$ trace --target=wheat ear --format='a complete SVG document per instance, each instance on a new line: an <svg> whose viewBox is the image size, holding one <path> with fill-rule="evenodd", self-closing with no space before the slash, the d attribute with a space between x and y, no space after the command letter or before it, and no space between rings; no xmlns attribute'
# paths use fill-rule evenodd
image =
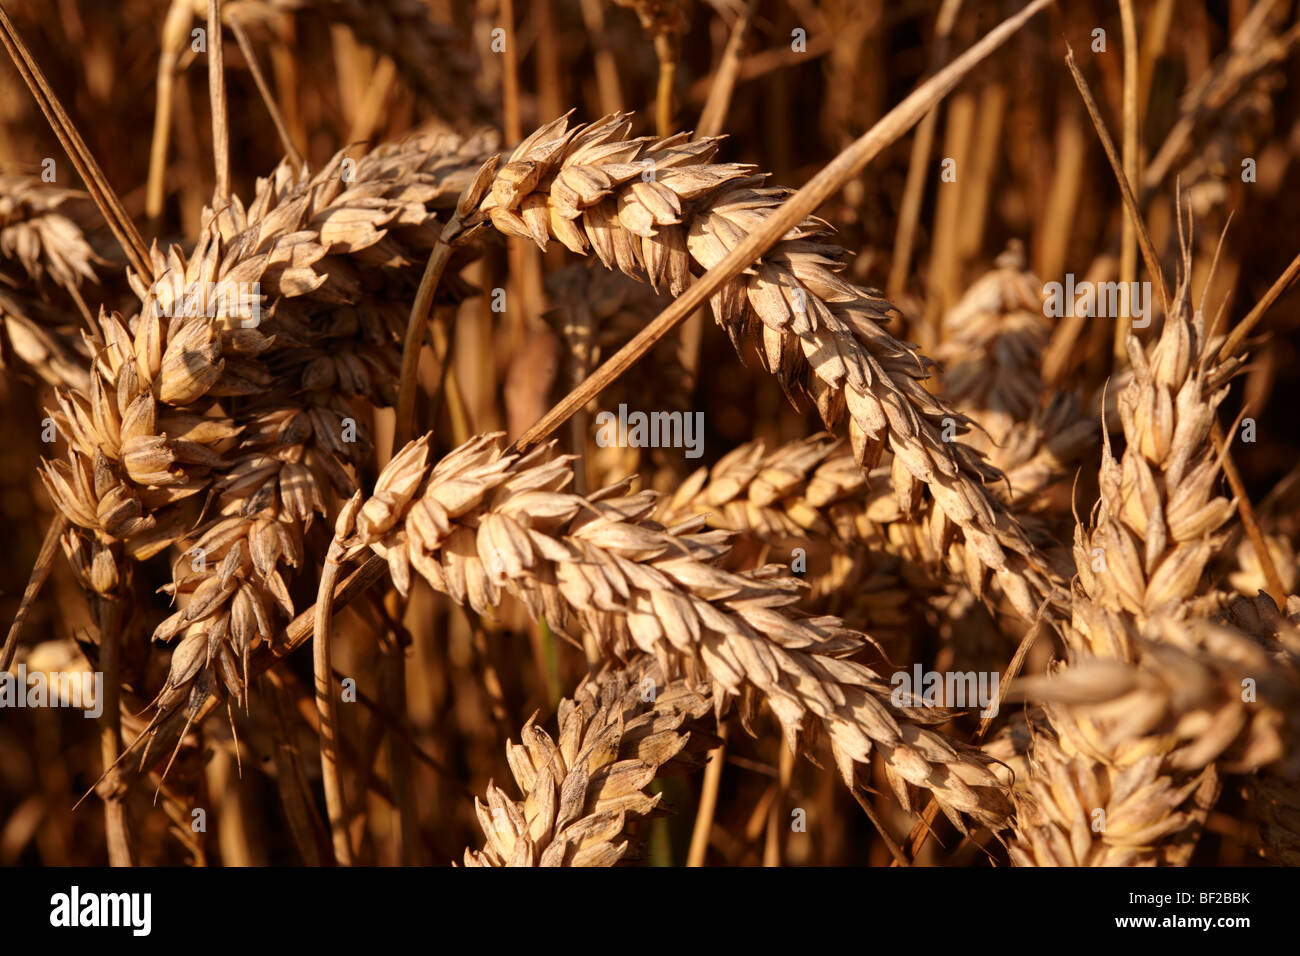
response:
<svg viewBox="0 0 1300 956"><path fill-rule="evenodd" d="M892 476L901 507L910 514L920 503L922 488L928 488L943 519L959 529L975 563L994 572L1017 610L1029 617L1053 586L1029 561L1033 550L1009 512L983 487L999 474L966 445L942 438L946 420L956 433L968 420L924 389L930 362L881 328L892 308L880 295L849 284L838 276L846 254L826 240L827 224L809 218L745 273L726 283L711 299L714 315L738 349L751 343L788 393L809 396L829 428L845 418L856 461L864 467L875 464L887 447L894 454ZM553 237L578 254L593 249L603 264L680 296L696 272L712 267L779 206L789 192L766 187L750 166L710 162L720 142L714 137L691 142L684 134L663 139L629 138L630 119L617 113L588 126L569 127L565 116L537 130L513 151L481 207L503 234L531 239L544 249Z"/></svg>
<svg viewBox="0 0 1300 956"><path fill-rule="evenodd" d="M1038 277L1026 269L1020 244L1014 244L998 258L994 268L977 279L943 318L944 340L936 349L936 356L944 365L939 389L947 401L982 427L966 435L964 442L979 451L1008 479L993 486L996 493L1009 489L1006 499L1023 519L1026 510L1042 506L1041 495L1071 472L1073 467L1094 446L1098 424L1095 417L1084 412L1080 400L1074 395L1049 389L1043 380L1041 367L1050 329L1043 307L1043 286Z"/></svg>
<svg viewBox="0 0 1300 956"><path fill-rule="evenodd" d="M1005 825L1006 797L978 754L918 724L949 719L949 713L923 709L890 709L888 685L869 668L842 658L864 646L865 638L831 617L808 618L793 609L800 583L775 566L737 575L714 565L727 551L722 532L692 534L689 528L670 531L649 519L656 502L652 491L627 496L619 485L585 497L564 491L572 480L571 461L543 446L524 456L502 453L500 436L484 434L431 464L427 436L405 447L381 474L374 493L356 512L354 533L343 537L350 554L368 547L387 558L395 585L405 593L414 571L455 601L484 615L511 594L561 632L580 624L610 660L626 660L638 653L653 654L668 675L695 666L712 680L715 709L748 691L759 694L780 721L790 748L798 753L801 734L824 729L843 778L853 786L856 764L865 763L876 748L902 804L909 807L908 783L931 791L959 826L962 812L990 827Z"/></svg>
<svg viewBox="0 0 1300 956"><path fill-rule="evenodd" d="M95 252L85 235L85 227L96 214L88 194L52 186L33 177L0 175L0 328L6 355L15 357L50 385L87 388L88 353L79 336L80 323L67 317L74 305L86 322L91 321L80 291L84 282L101 283L96 269L107 265Z"/></svg>
<svg viewBox="0 0 1300 956"><path fill-rule="evenodd" d="M159 703L191 693L198 705L215 688L243 696L242 664L253 646L273 639L294 609L285 577L304 560L304 533L332 489L343 496L356 490L355 469L370 449L354 400L390 404L406 310L399 304L366 304L371 286L414 289L419 263L436 241L438 214L451 209L492 145L490 139L420 135L376 149L353 164L341 154L312 176L301 178L284 163L259 188L247 209L237 198L220 212L204 214L202 237L188 259L177 249L152 251L157 279L150 287L133 279L142 310L133 320L101 313L88 392L62 391L54 418L69 444L67 461L48 462L41 473L54 502L83 536L95 588L104 594L118 587L120 563L173 549L173 582L168 589L182 606L154 631L159 642L181 636ZM240 294L241 283L260 282L261 297ZM211 302L213 288L232 290ZM272 385L289 381L293 394Z"/></svg>
<svg viewBox="0 0 1300 956"><path fill-rule="evenodd" d="M1190 304L1189 278L1185 275L1159 337L1148 354L1132 336L1128 344L1133 376L1118 397L1117 405L1126 444L1118 461L1108 440L1104 444L1100 476L1100 494L1090 528L1076 525L1074 556L1084 600L1139 619L1192 598L1224 527L1234 512L1234 503L1218 494L1222 462L1209 440L1217 408L1227 393L1227 381L1241 365L1239 359L1217 361L1218 344L1209 340L1202 313ZM1107 645L1106 639L1120 632L1091 635L1084 619L1075 630L1097 656L1127 658L1126 648Z"/></svg>
<svg viewBox="0 0 1300 956"><path fill-rule="evenodd" d="M46 279L65 289L76 290L83 281L98 282L95 266L102 263L85 237L84 225L92 214L91 200L87 194L46 184L33 177L0 175L0 260L16 263L32 283L38 284ZM11 284L20 277L10 275ZM0 265L0 271L11 272Z"/></svg>
<svg viewBox="0 0 1300 956"><path fill-rule="evenodd" d="M531 717L520 732L521 743L507 742L507 757L522 799L514 801L500 788L489 783L484 804L475 799L476 814L486 839L482 850L464 852L466 866L610 866L624 856L629 842L617 842L631 819L648 816L659 804L659 795L649 795L644 790L669 762L702 758L698 734L689 728L712 709L708 686L683 679L667 682L656 661L641 656L627 666L591 676L559 705L558 736L553 740ZM696 744L691 755L683 752L694 736Z"/></svg>
<svg viewBox="0 0 1300 956"><path fill-rule="evenodd" d="M1183 276L1157 342L1145 351L1133 336L1127 342L1134 373L1117 403L1127 445L1118 463L1105 443L1099 497L1091 529L1077 526L1074 551L1079 574L1066 641L1072 661L1051 679L1027 681L1025 687L1050 703L1048 713L1076 774L1109 783L1115 792L1127 793L1125 783L1141 781L1134 800L1144 824L1125 845L1125 861L1187 862L1197 829L1218 794L1217 771L1253 769L1282 761L1294 770L1296 734L1285 718L1295 691L1295 667L1275 661L1246 636L1184 619L1220 532L1232 513L1232 503L1217 495L1220 460L1208 441L1216 410L1238 361L1217 361L1218 344L1209 340L1200 312L1192 309L1185 255ZM1100 848L1113 841L1108 826L1090 828L1076 806L1058 802L1048 821L1022 825L1019 862L1058 860L1042 848L1069 837L1076 859L1107 860ZM1243 677L1263 682L1270 690L1261 702L1243 692ZM1053 769L1051 759L1031 764L1031 791Z"/></svg>

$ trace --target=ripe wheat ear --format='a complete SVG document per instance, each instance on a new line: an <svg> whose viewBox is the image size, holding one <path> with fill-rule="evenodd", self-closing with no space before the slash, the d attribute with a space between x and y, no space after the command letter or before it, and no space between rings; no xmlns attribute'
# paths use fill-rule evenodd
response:
<svg viewBox="0 0 1300 956"><path fill-rule="evenodd" d="M649 814L659 805L659 795L649 796L644 790L671 762L689 765L701 762L711 736L694 726L712 709L707 682L666 681L657 662L643 655L624 667L592 674L559 707L557 739L553 739L531 719L521 728L521 743L507 742L507 758L523 799L513 802L501 788L488 784L486 805L475 799L475 809L487 842L481 851L465 851L466 866L609 866L619 861L628 848L628 841L617 842L629 821Z"/></svg>
<svg viewBox="0 0 1300 956"><path fill-rule="evenodd" d="M856 767L878 751L899 801L910 808L909 784L930 791L959 828L962 814L993 828L1005 826L1010 803L979 752L921 726L950 720L951 714L936 708L891 706L889 685L871 669L844 658L866 646L867 639L832 617L809 617L794 609L801 583L777 565L738 574L714 566L728 551L723 532L694 533L700 522L669 530L650 519L657 501L653 491L628 495L620 485L584 497L565 491L572 480L572 463L543 445L526 455L503 454L500 435L481 435L432 464L427 436L405 447L381 474L372 497L355 497L340 515L335 531L350 554L369 548L387 558L395 586L405 593L414 571L455 601L483 614L498 606L507 592L560 631L580 626L608 658L622 662L641 652L654 655L667 676L692 671L712 679L714 707L720 713L730 699L756 692L779 719L791 750L800 751L802 735L825 731L840 773L853 787Z"/></svg>
<svg viewBox="0 0 1300 956"><path fill-rule="evenodd" d="M1001 475L961 441L944 441L945 421L962 430L969 422L922 386L931 362L882 328L893 307L879 295L839 278L846 253L826 240L827 224L811 218L770 250L759 263L723 286L711 301L714 315L738 349L751 342L788 394L810 397L829 428L846 418L854 457L863 468L873 465L887 448L893 453L891 475L900 506L908 514L922 506L923 488L931 493L936 520L959 531L974 566L991 570L1019 613L1031 618L1044 596L1058 592L1011 512L983 487ZM593 249L603 263L679 296L691 280L694 269L710 268L780 204L789 191L765 187L751 166L712 163L719 139L629 138L630 119L617 113L592 124L570 128L565 116L537 130L513 151L480 207L503 234L531 239L544 249L553 237L578 254Z"/></svg>

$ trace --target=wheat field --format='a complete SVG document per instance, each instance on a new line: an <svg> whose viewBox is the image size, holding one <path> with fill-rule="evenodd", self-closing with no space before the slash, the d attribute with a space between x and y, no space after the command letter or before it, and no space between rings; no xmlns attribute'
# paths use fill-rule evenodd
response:
<svg viewBox="0 0 1300 956"><path fill-rule="evenodd" d="M1293 0L137 0L0 0L0 384L5 548L0 581L0 866L1223 866L1300 864L1300 432L1296 422L1300 194L1288 186L1300 158L1300 23Z"/></svg>

